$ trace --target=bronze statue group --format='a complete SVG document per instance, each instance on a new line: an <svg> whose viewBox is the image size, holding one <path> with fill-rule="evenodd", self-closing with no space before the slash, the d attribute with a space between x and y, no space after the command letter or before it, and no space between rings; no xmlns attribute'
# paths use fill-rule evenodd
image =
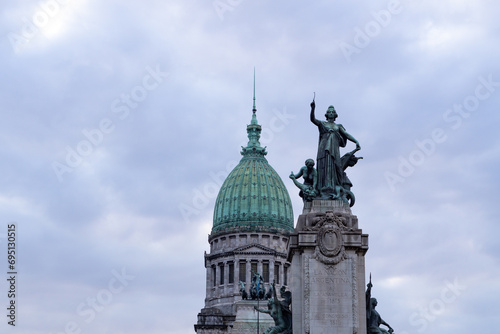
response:
<svg viewBox="0 0 500 334"><path fill-rule="evenodd" d="M334 106L329 106L325 115L327 121L318 121L315 116L315 102L313 98L311 105L310 121L318 127L319 135L319 140L317 156L317 169L313 159L307 159L304 165L297 174L292 172L289 176L300 190L299 194L305 203L316 199L325 200L340 200L353 206L355 201L355 197L351 190L352 184L345 172L346 168L354 166L361 157L356 157L354 154L361 149L359 142L351 135L345 129L342 125L334 122L338 116ZM268 299L267 309L254 308L259 312L268 313L273 319L276 325L267 329L263 334L292 334L292 313L290 309L292 298L291 292L286 290L284 286L280 289L282 300L278 300L274 282L270 287L268 293L264 295L262 275L254 272L250 290L251 299ZM394 329L382 319L376 308L377 300L371 297L371 275L367 286L366 295L366 318L367 334L392 334ZM346 146L348 140L356 144L356 148L340 157L340 148ZM244 284L240 282L241 286L240 290L244 299L248 298L244 288ZM303 184L298 181L299 177L303 177ZM381 324L387 326L388 330L380 327Z"/></svg>
<svg viewBox="0 0 500 334"><path fill-rule="evenodd" d="M299 194L305 202L309 202L314 199L335 200L341 200L353 206L355 201L355 197L351 190L352 184L345 172L346 168L354 166L361 157L356 157L354 154L361 149L359 142L353 136L349 134L341 124L334 123L338 115L333 106L329 106L325 115L327 121L319 121L315 116L315 102L313 99L311 106L310 121L318 127L319 135L319 141L317 155L317 165L316 170L314 167L315 163L313 159L307 159L304 165L297 174L291 173L290 177L300 190ZM340 148L346 146L348 140L356 144L356 148L350 152L340 157ZM302 184L296 180L303 176L303 182Z"/></svg>

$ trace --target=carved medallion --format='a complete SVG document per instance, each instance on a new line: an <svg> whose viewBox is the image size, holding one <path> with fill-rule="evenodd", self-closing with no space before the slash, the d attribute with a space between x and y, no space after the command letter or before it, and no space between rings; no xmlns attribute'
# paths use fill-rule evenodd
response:
<svg viewBox="0 0 500 334"><path fill-rule="evenodd" d="M316 247L315 256L317 259L324 263L331 264L336 264L346 258L346 256L342 234L342 232L338 226L331 224L327 224L322 226L318 232L318 237L317 239L318 243Z"/></svg>
<svg viewBox="0 0 500 334"><path fill-rule="evenodd" d="M340 250L341 250L343 245L342 236L338 228L334 228L337 226L330 225L326 225L321 228L318 234L318 245L320 250L322 254L328 257L333 257L339 254Z"/></svg>

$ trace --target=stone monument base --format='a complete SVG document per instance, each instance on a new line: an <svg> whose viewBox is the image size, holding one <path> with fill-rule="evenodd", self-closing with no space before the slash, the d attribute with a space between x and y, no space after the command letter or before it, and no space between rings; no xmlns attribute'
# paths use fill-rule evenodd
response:
<svg viewBox="0 0 500 334"><path fill-rule="evenodd" d="M254 307L262 309L267 309L268 300L261 300L258 302L255 300L241 300L233 304L233 309L234 313L230 315L223 314L220 310L214 307L205 309L198 315L198 322L195 326L195 331L199 334L253 334L257 333L257 327L259 324L259 333L262 333L269 328L275 326L274 320L267 314L257 312Z"/></svg>
<svg viewBox="0 0 500 334"><path fill-rule="evenodd" d="M288 259L291 263L291 273L290 282L292 294L292 310L293 334L366 334L366 309L364 289L365 285L365 267L364 256L368 249L368 235L362 234L362 230L358 228L357 217L352 214L348 204L341 201L323 200L315 200L305 205L303 213L299 216L295 232L290 236Z"/></svg>
<svg viewBox="0 0 500 334"><path fill-rule="evenodd" d="M259 318L259 333L263 333L267 329L276 325L271 316L267 314L258 312L253 308L258 304L258 308L263 309L267 309L268 300L261 300L257 304L257 301L251 300L242 300L242 301L235 303L236 313L236 318L231 330L230 333L252 334L257 333L257 318Z"/></svg>

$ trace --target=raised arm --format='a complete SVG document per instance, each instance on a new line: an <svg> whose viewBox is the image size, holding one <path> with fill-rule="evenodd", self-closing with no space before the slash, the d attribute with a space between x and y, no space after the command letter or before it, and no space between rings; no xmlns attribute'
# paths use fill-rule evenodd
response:
<svg viewBox="0 0 500 334"><path fill-rule="evenodd" d="M310 105L311 107L310 119L312 123L318 126L319 126L320 122L315 117L315 104L314 100L313 100Z"/></svg>
<svg viewBox="0 0 500 334"><path fill-rule="evenodd" d="M295 179L299 178L304 175L304 169L307 167L302 167L297 174L294 174L293 171L291 172L290 177L291 179Z"/></svg>

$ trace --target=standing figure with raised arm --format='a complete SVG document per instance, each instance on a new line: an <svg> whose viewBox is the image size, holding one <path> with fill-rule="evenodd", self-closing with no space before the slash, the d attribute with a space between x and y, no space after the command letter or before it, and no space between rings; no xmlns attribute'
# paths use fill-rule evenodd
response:
<svg viewBox="0 0 500 334"><path fill-rule="evenodd" d="M319 140L317 158L317 173L318 177L317 186L323 199L341 199L342 194L343 170L340 153L340 147L346 147L347 140L356 144L356 151L361 149L359 142L354 137L349 134L341 124L336 124L335 121L338 116L337 112L333 106L329 106L326 112L326 121L320 121L315 118L315 103L313 99L311 106L311 112L310 116L311 122L317 126L319 131Z"/></svg>
<svg viewBox="0 0 500 334"><path fill-rule="evenodd" d="M376 299L371 297L371 287L372 289L371 276L370 281L367 286L366 297L366 305L367 327L367 334L392 334L394 331L392 327L386 322L382 319L380 315L375 309L378 303ZM388 327L388 330L384 329L385 328L380 328L380 325L384 325Z"/></svg>

